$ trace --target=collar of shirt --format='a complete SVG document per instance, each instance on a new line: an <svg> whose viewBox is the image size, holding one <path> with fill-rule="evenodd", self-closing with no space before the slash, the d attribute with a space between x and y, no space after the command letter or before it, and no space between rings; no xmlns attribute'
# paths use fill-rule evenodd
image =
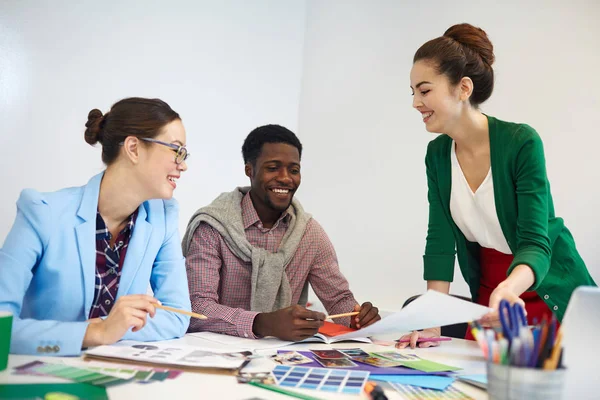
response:
<svg viewBox="0 0 600 400"><path fill-rule="evenodd" d="M241 204L242 214L242 218L245 230L254 225L256 225L259 229L268 231L277 228L280 222L286 225L288 224L291 217L290 212L290 206L279 218L275 223L271 229L265 229L255 209L250 196L250 190L243 196Z"/></svg>
<svg viewBox="0 0 600 400"><path fill-rule="evenodd" d="M97 211L96 230L96 240L104 239L111 240L111 235L99 211ZM128 233L133 231L133 230L138 213L138 208L128 217L128 222L124 228L120 231L119 235L124 235Z"/></svg>

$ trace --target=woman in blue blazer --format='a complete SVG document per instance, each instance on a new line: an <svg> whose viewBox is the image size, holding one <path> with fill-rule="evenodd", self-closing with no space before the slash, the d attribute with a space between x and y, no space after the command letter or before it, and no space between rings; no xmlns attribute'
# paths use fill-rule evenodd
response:
<svg viewBox="0 0 600 400"><path fill-rule="evenodd" d="M178 205L172 197L176 181L187 168L186 134L179 115L159 99L128 98L117 102L105 116L97 108L89 112L85 140L92 145L98 142L102 144L102 158L107 167L105 171L91 178L85 186L64 189L56 192L42 193L29 189L23 190L17 204L17 217L0 251L0 309L11 311L14 317L10 352L19 354L78 355L84 347L113 343L122 339L146 341L171 339L183 336L189 323L189 317L154 308L158 303L180 309L190 310L187 280L178 231ZM146 295L149 283L155 297Z"/></svg>

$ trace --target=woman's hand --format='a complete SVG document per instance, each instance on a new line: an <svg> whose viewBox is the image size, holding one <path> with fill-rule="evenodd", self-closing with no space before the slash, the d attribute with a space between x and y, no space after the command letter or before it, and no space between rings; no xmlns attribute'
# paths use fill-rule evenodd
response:
<svg viewBox="0 0 600 400"><path fill-rule="evenodd" d="M409 334L405 335L400 338L398 343L396 344L396 348L403 349L410 345L410 348L414 348L417 347L417 340L420 338L435 338L440 337L441 333L441 327L433 328L426 329L422 331L415 331ZM439 346L441 342L422 341L418 343L418 347L422 348ZM409 339L409 342L402 342L402 340L406 340Z"/></svg>
<svg viewBox="0 0 600 400"><path fill-rule="evenodd" d="M500 323L498 310L501 299L507 300L511 305L515 303L521 304L524 309L525 303L519 296L509 285L505 285L503 281L492 293L490 297L489 307L493 309L493 311L485 315L481 318L480 322L483 327L499 327Z"/></svg>
<svg viewBox="0 0 600 400"><path fill-rule="evenodd" d="M134 332L141 330L146 324L147 315L154 317L156 311L153 304L159 304L158 300L149 295L128 295L120 297L114 305L106 319L94 319L90 321L84 337L83 347L87 347L114 343L121 339L127 332L130 328Z"/></svg>

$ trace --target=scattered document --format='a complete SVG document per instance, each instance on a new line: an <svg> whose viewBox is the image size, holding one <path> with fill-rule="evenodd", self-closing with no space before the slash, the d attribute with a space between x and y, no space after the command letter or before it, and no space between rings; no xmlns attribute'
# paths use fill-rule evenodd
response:
<svg viewBox="0 0 600 400"><path fill-rule="evenodd" d="M188 369L211 369L238 370L248 363L249 352L221 352L214 349L180 345L169 343L124 341L113 345L100 346L87 351L84 355L88 358L104 360L126 361L144 364L171 366Z"/></svg>
<svg viewBox="0 0 600 400"><path fill-rule="evenodd" d="M490 308L443 294L437 291L429 290L398 312L388 316L377 322L365 328L335 337L339 340L344 340L383 334L408 332L414 330L423 329L459 323L470 322L479 319L492 310Z"/></svg>
<svg viewBox="0 0 600 400"><path fill-rule="evenodd" d="M187 335L197 338L239 349L249 350L253 351L257 350L276 349L285 347L295 343L296 342L280 340L274 337L268 337L257 339L242 338L240 337L210 332L194 332Z"/></svg>

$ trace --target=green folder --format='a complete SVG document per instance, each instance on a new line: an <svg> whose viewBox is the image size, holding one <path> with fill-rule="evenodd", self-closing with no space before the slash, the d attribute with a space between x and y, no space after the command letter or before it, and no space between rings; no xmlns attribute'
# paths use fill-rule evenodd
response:
<svg viewBox="0 0 600 400"><path fill-rule="evenodd" d="M108 400L109 398L104 387L94 386L88 384L74 383L61 383L57 384L4 384L0 385L0 399L29 399L60 400L66 399L71 400L82 399L89 400Z"/></svg>

